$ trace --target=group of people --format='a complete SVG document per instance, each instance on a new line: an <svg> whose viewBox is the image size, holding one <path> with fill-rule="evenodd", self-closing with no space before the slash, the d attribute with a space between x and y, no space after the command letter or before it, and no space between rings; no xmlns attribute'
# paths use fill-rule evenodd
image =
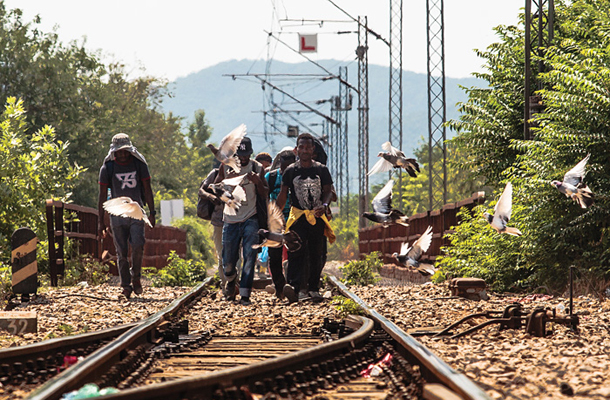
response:
<svg viewBox="0 0 610 400"><path fill-rule="evenodd" d="M329 205L334 195L331 176L326 166L315 159L326 161L321 145L312 135L305 133L298 136L296 146L282 149L273 159L268 153L260 153L252 160L253 150L251 140L247 137L243 138L236 152L240 168L238 173L225 164L221 164L212 170L203 182L199 190L199 196L204 197L215 204L210 223L214 228L214 242L218 260L218 273L222 282L225 300L235 301L239 293L239 304L250 305L257 255L260 250L252 247L260 242L259 228L266 227L267 202L274 201L282 212L286 222L285 229L296 232L302 241L302 245L297 251L289 252L283 247L268 248L269 269L273 282L271 289L279 299L286 299L291 303L306 299L322 300L319 290L320 276L325 262L327 239L334 242L334 235L329 223L330 214ZM223 202L210 186L239 176L244 176L240 183L247 197L234 212L227 213ZM242 269L238 287L237 266L241 251ZM284 272L284 261L288 261Z"/></svg>
<svg viewBox="0 0 610 400"><path fill-rule="evenodd" d="M268 201L274 201L283 213L285 229L297 233L302 243L298 250L288 252L284 247L268 248L269 268L273 282L272 290L279 299L286 299L291 303L306 299L317 301L322 299L319 290L321 273L325 263L327 241L334 242L334 234L329 222L331 217L329 203L336 200L331 176L325 164L327 156L321 145L311 134L303 133L297 137L296 146L284 148L273 158L267 153L260 153L252 160L252 141L244 135L235 155L239 161L239 172L224 164L217 165L203 181L198 194L214 204L211 220L215 248L218 259L218 273L222 282L225 299L234 302L239 294L239 304L250 305L258 249L252 247L262 241L258 228L267 228ZM133 145L128 135L121 133L114 136L99 173L99 235L105 238L107 234L103 204L110 199L126 197L141 207L147 205L150 224L154 227L156 220L150 173L146 160ZM117 254L117 263L123 295L127 298L142 293L141 270L145 239L145 221L126 215L110 215L110 225ZM239 184L245 193L245 198L237 209L227 214L225 204L210 186L243 175ZM241 276L238 283L237 265L241 255ZM131 245L131 264L128 258Z"/></svg>

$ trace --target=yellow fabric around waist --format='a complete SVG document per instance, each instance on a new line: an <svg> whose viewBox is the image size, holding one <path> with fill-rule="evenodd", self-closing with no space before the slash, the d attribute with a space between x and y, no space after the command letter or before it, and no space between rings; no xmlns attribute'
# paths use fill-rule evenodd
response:
<svg viewBox="0 0 610 400"><path fill-rule="evenodd" d="M311 225L315 225L317 221L313 210L305 210L299 209L293 206L291 207L288 219L286 223L286 230L289 230L290 226L294 223L304 214L306 219ZM330 244L334 243L336 237L332 228L324 212L320 218L324 221L325 225L324 230L324 234L328 239Z"/></svg>

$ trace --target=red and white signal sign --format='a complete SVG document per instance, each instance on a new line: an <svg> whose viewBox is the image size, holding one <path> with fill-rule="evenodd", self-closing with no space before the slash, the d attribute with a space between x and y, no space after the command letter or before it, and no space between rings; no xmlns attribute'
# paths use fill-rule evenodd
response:
<svg viewBox="0 0 610 400"><path fill-rule="evenodd" d="M304 53L313 53L317 52L317 34L299 34L299 52Z"/></svg>

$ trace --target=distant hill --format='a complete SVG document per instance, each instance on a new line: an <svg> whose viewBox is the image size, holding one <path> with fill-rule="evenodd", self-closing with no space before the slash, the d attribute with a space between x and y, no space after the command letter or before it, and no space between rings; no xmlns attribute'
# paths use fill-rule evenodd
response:
<svg viewBox="0 0 610 400"><path fill-rule="evenodd" d="M261 82L255 78L233 77L223 75L265 73L265 61L233 60L218 64L174 81L169 86L172 96L164 100L163 106L165 111L184 117L189 124L193 119L194 112L199 109L205 110L207 120L213 129L212 142L219 142L224 135L241 123L246 123L252 139L255 153L262 151L273 153L288 145L294 145L294 140L281 135L263 135L264 127L262 110L269 109L265 99L272 92L268 86L263 92ZM422 137L427 139L427 75L403 71L403 150L407 155L419 146ZM369 65L369 84L370 166L374 162L381 144L388 140L388 68L376 65ZM326 115L330 115L330 103L316 106L314 102L338 95L339 85L337 80L322 81L319 77L304 78L275 76L269 78L271 83ZM447 120L458 118L456 103L466 101L466 95L459 85L467 87L481 86L485 83L474 78L455 79L446 77ZM310 112L276 114L276 128L285 134L288 124L295 125L294 119L304 122L317 134L321 134L323 118ZM357 143L358 131L357 108L357 96L354 92L353 108L348 117L350 171L357 171ZM292 64L275 61L269 67L270 74L324 74L323 70L308 62ZM284 110L307 110L303 107L278 91L273 91L274 101ZM354 87L358 86L356 61L348 65L348 80ZM327 60L318 62L332 72L338 75L339 61ZM350 173L354 180L351 184L357 187L356 174ZM275 130L268 124L266 129L269 133ZM267 115L267 122L273 122L271 115ZM447 131L447 135L452 135L452 131Z"/></svg>

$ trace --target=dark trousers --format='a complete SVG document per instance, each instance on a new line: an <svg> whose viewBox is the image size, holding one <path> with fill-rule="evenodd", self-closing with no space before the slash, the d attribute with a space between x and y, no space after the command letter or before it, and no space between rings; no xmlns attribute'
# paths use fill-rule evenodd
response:
<svg viewBox="0 0 610 400"><path fill-rule="evenodd" d="M141 278L141 270L144 250L145 238L145 228L144 221L131 218L125 218L111 215L110 218L110 223L112 230L114 243L116 250L118 262L117 264L122 288L131 288L132 281L139 282ZM131 267L128 258L129 247L131 244Z"/></svg>
<svg viewBox="0 0 610 400"><path fill-rule="evenodd" d="M316 224L312 225L306 220L305 216L301 216L290 228L290 230L296 232L302 240L302 247L297 251L288 253L288 264L286 274L286 280L297 292L302 288L311 291L318 291L321 272L323 268L321 264L325 239L324 232L325 222L321 219L316 217Z"/></svg>
<svg viewBox="0 0 610 400"><path fill-rule="evenodd" d="M274 285L277 293L281 293L286 282L282 266L282 260L283 246L276 248L268 247L269 259L269 267Z"/></svg>

